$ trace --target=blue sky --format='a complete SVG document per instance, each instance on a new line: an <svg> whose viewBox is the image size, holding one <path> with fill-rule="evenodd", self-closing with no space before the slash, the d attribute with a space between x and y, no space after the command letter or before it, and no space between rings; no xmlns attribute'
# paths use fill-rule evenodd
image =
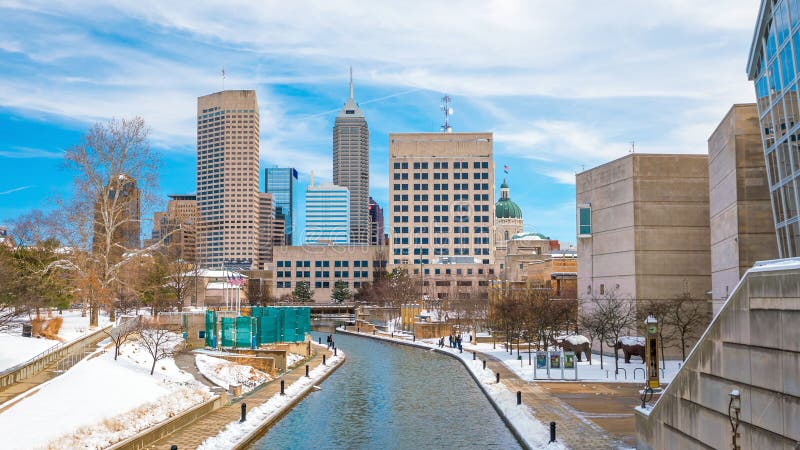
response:
<svg viewBox="0 0 800 450"><path fill-rule="evenodd" d="M331 132L335 115L347 96L347 67L353 65L356 97L367 117L371 135L371 194L386 208L388 173L388 132L437 131L442 120L438 98L450 93L455 111L451 121L454 131L494 131L498 187L504 163L510 165L511 196L522 207L526 229L574 243L574 173L625 155L635 140L637 151L652 153L707 153L707 138L733 103L752 102L755 96L744 70L759 3L749 0L576 2L491 1L458 3L418 1L398 2L191 2L121 1L112 6L83 1L64 3L0 0L0 224L33 208L47 208L53 196L68 195L69 176L60 166L61 151L74 144L92 123L115 117L142 115L151 128L151 144L162 156L160 188L163 194L194 192L196 97L222 89L221 68L226 67L226 89L256 89L260 105L262 180L264 167L290 165L298 168L304 185L311 169L322 182L331 178Z"/></svg>

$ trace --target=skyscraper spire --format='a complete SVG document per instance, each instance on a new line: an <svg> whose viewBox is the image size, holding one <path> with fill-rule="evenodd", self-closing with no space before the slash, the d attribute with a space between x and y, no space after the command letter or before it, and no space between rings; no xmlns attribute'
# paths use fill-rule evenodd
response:
<svg viewBox="0 0 800 450"><path fill-rule="evenodd" d="M349 99L354 100L353 83L352 67L351 65L349 69L350 75L350 81L349 86L350 90L349 93Z"/></svg>

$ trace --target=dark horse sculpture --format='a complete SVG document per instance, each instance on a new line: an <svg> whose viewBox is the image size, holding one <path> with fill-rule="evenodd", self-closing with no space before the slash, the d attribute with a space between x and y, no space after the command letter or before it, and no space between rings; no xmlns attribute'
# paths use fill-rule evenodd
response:
<svg viewBox="0 0 800 450"><path fill-rule="evenodd" d="M574 352L578 362L582 361L581 353L583 353L590 365L592 364L591 357L591 346L587 338L581 335L575 335L573 336L569 336L563 339L553 339L552 344L557 347L561 347L566 352Z"/></svg>
<svg viewBox="0 0 800 450"><path fill-rule="evenodd" d="M630 338L625 340L621 339L616 342L614 346L615 351L621 349L624 354L625 363L630 363L631 356L637 356L641 358L643 363L645 356L645 345L641 344L638 339L634 341Z"/></svg>

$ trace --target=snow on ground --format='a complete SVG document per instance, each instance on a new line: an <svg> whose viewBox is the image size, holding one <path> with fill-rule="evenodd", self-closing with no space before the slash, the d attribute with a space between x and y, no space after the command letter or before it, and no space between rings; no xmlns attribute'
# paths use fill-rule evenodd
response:
<svg viewBox="0 0 800 450"><path fill-rule="evenodd" d="M217 435L207 439L199 446L197 450L226 450L232 448L248 434L257 428L264 422L279 414L288 403L300 395L304 389L319 382L323 375L332 370L344 356L343 351L338 351L338 355L328 358L328 365L320 365L310 371L309 377L302 377L287 387L283 396L277 394L263 404L248 411L247 416L247 421L242 423L235 421L230 423Z"/></svg>
<svg viewBox="0 0 800 450"><path fill-rule="evenodd" d="M305 356L304 356L300 354L293 353L289 353L287 356L287 368L291 368L292 367L299 362L305 359Z"/></svg>
<svg viewBox="0 0 800 450"><path fill-rule="evenodd" d="M207 378L215 384L227 390L229 389L231 384L241 384L245 393L272 379L269 375L250 366L237 364L227 360L202 354L195 355L195 363L199 371Z"/></svg>
<svg viewBox="0 0 800 450"><path fill-rule="evenodd" d="M189 374L179 370L171 358L157 362L155 376L149 375L151 361L137 343L129 343L123 346L119 360L113 361L113 348L98 351L87 359L80 362L63 374L0 406L0 431L4 449L42 448L57 440L52 446L63 449L62 441L84 427L79 438L85 438L80 444L66 446L66 448L107 448L110 438L119 439L135 434L143 428L163 420L211 395L207 390Z"/></svg>
<svg viewBox="0 0 800 450"><path fill-rule="evenodd" d="M558 450L563 450L567 448L560 439L549 445L549 429L536 419L532 411L526 405L517 405L515 395L502 383L496 383L494 373L490 370L483 370L481 360L472 360L472 356L464 344L465 351L461 353L456 349L445 346L442 350L450 353L462 360L466 366L476 377L492 399L501 410L506 418L522 436L530 448L544 448ZM435 340L419 340L411 344L425 348L439 348ZM391 340L383 333L378 337Z"/></svg>
<svg viewBox="0 0 800 450"><path fill-rule="evenodd" d="M40 316L45 319L61 317L63 322L58 334L60 340L51 340L41 337L33 337L29 338L21 336L21 326L13 327L13 333L0 333L0 372L11 368L16 365L24 363L42 352L63 342L69 342L84 336L95 330L89 329L89 316L81 317L81 310L64 310L61 315L56 311L52 311L50 317L46 311ZM109 323L107 316L100 314L99 321L101 327ZM29 322L28 317L20 317L19 322Z"/></svg>

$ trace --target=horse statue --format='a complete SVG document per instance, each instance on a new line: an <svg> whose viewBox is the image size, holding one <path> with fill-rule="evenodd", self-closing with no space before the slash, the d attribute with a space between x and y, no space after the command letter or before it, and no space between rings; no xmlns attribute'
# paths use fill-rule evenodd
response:
<svg viewBox="0 0 800 450"><path fill-rule="evenodd" d="M561 347L565 352L569 351L575 353L578 362L582 362L581 353L583 353L590 365L592 364L591 357L591 348L590 341L585 336L579 335L569 335L571 336L552 338L552 344L557 347Z"/></svg>
<svg viewBox="0 0 800 450"><path fill-rule="evenodd" d="M645 360L645 340L643 337L621 336L614 346L615 351L620 349L624 352L625 363L630 363L631 356L637 356L641 358L643 363Z"/></svg>

